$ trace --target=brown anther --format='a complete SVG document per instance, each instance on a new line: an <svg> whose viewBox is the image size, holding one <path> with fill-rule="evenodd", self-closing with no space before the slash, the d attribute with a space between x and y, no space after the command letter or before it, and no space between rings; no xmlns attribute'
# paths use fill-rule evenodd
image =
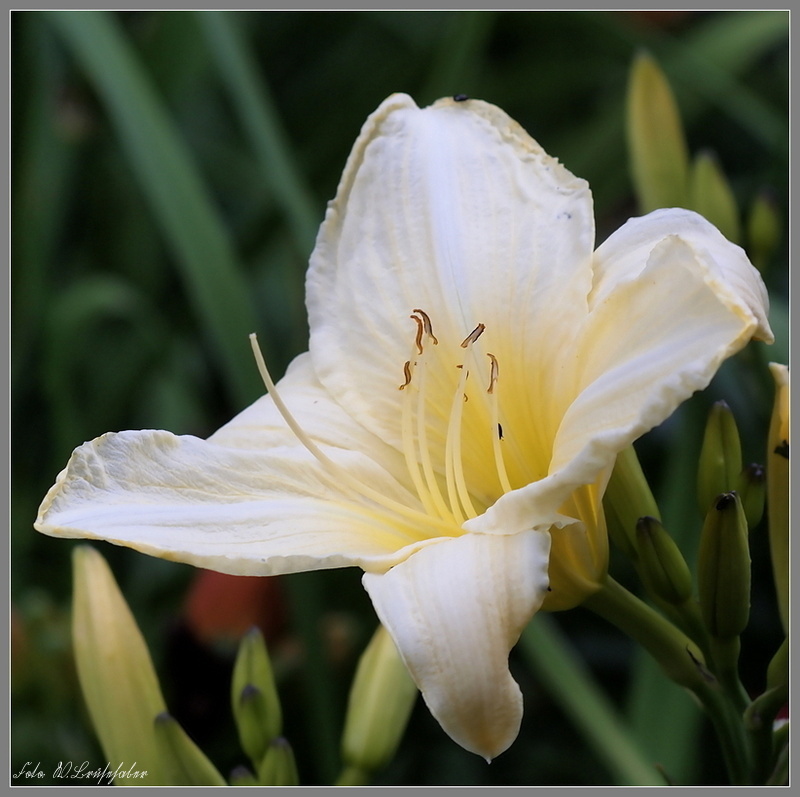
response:
<svg viewBox="0 0 800 797"><path fill-rule="evenodd" d="M412 376L411 375L411 365L410 361L406 361L403 368L405 380L404 384L400 385L398 389L402 390L410 384Z"/></svg>
<svg viewBox="0 0 800 797"><path fill-rule="evenodd" d="M462 341L461 346L463 348L467 348L470 343L475 343L485 329L485 324L479 323L473 331Z"/></svg>
<svg viewBox="0 0 800 797"><path fill-rule="evenodd" d="M490 353L487 354L491 361L490 372L490 383L487 392L492 395L495 385L499 376L499 366L496 357Z"/></svg>
<svg viewBox="0 0 800 797"><path fill-rule="evenodd" d="M433 333L432 328L432 324L429 317L426 312L417 308L412 311L421 316L424 327L424 331L431 339L434 345L438 345L438 340Z"/></svg>
<svg viewBox="0 0 800 797"><path fill-rule="evenodd" d="M417 324L417 328L415 342L419 354L423 354L422 337L424 328L424 324L423 320L415 315L411 315L410 318L414 320Z"/></svg>

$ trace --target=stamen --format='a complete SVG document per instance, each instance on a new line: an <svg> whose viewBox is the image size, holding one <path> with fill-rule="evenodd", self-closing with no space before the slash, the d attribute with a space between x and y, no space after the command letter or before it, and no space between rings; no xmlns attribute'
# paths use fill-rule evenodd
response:
<svg viewBox="0 0 800 797"><path fill-rule="evenodd" d="M465 517L461 510L462 505L459 499L459 491L456 470L461 470L460 455L460 448L461 420L463 401L458 400L459 394L463 394L463 388L466 380L463 374L467 373L466 369L462 372L451 408L445 446L445 474L448 496L451 508L459 524L464 523Z"/></svg>
<svg viewBox="0 0 800 797"><path fill-rule="evenodd" d="M423 354L422 337L424 329L424 325L423 320L415 315L411 315L410 318L416 322L417 326L417 330L416 335L415 344L418 350L418 354Z"/></svg>
<svg viewBox="0 0 800 797"><path fill-rule="evenodd" d="M430 456L427 434L426 411L427 406L426 395L427 379L425 375L427 368L426 363L422 368L422 372L417 383L418 394L417 407L417 438L419 446L420 460L429 494L441 517L455 522L455 515L448 506L442 495Z"/></svg>
<svg viewBox="0 0 800 797"><path fill-rule="evenodd" d="M485 329L485 324L479 323L475 329L461 342L461 347L466 349L468 345L476 342Z"/></svg>
<svg viewBox="0 0 800 797"><path fill-rule="evenodd" d="M355 478L351 473L338 465L325 454L307 435L282 400L270 375L258 344L256 333L251 333L249 337L259 372L266 388L273 400L274 405L298 440L326 469L340 486L343 482L356 492L388 510L411 522L412 526L416 527L420 524L426 524L442 529L448 536L452 536L452 524L391 499Z"/></svg>
<svg viewBox="0 0 800 797"><path fill-rule="evenodd" d="M457 388L452 402L447 434L445 452L446 480L451 507L454 513L460 514L459 505L469 518L477 517L477 513L472 503L466 483L463 470L461 442L461 430L463 411L463 407L467 399L466 390L466 383L469 376L468 368L462 368ZM480 323L460 345L469 349L486 327ZM463 396L463 400L459 400L459 396Z"/></svg>
<svg viewBox="0 0 800 797"><path fill-rule="evenodd" d="M410 389L403 400L402 415L402 446L407 468L417 494L429 514L434 516L437 514L436 507L424 482L420 469L414 443L413 419L412 415L413 409L413 400Z"/></svg>
<svg viewBox="0 0 800 797"><path fill-rule="evenodd" d="M486 353L491 362L490 371L490 381L487 393L491 395L490 402L493 426L498 430L498 435L492 435L492 444L496 468L501 485L505 494L512 490L506 469L501 444L503 437L503 431L499 419L499 407L497 395L495 389L499 376L499 366L496 357L490 353Z"/></svg>
<svg viewBox="0 0 800 797"><path fill-rule="evenodd" d="M405 382L399 386L398 390L403 390L410 384L412 376L411 375L411 361L406 361L404 365L404 374ZM422 351L420 347L420 353Z"/></svg>
<svg viewBox="0 0 800 797"><path fill-rule="evenodd" d="M411 312L419 314L422 318L425 333L430 337L434 345L438 345L438 340L433 333L430 319L426 312L420 309L415 309Z"/></svg>
<svg viewBox="0 0 800 797"><path fill-rule="evenodd" d="M422 332L431 329L430 320L423 310L414 310L423 317L410 316L417 324L417 332L415 344L419 350L419 357L413 364L413 373L419 372L415 380L417 395L416 407L417 411L416 440L414 434L412 389L406 392L408 398L404 399L402 413L402 438L403 452L407 468L418 496L429 514L455 523L455 519L442 496L431 461L427 441L425 388L427 381L426 375L427 369L426 358L421 341ZM399 389L403 389L410 384L412 376L412 364L409 360L403 368L407 382Z"/></svg>
<svg viewBox="0 0 800 797"><path fill-rule="evenodd" d="M499 369L496 357L490 353L487 354L491 361L490 372L490 383L487 392L491 395L494 391L494 387L497 381L499 374Z"/></svg>

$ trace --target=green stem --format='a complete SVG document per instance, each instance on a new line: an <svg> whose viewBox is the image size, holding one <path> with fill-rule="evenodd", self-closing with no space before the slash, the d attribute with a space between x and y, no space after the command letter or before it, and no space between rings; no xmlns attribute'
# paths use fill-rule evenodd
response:
<svg viewBox="0 0 800 797"><path fill-rule="evenodd" d="M745 727L754 753L752 780L758 784L766 781L770 774L770 769L774 766L773 759L774 740L773 723L778 713L788 700L788 682L765 692L753 701L747 709L744 716Z"/></svg>
<svg viewBox="0 0 800 797"><path fill-rule="evenodd" d="M629 636L644 646L659 663L669 678L684 687L694 690L714 678L705 667L705 660L699 648L688 636L646 604L608 576L602 588L587 599L583 605L619 628Z"/></svg>
<svg viewBox="0 0 800 797"><path fill-rule="evenodd" d="M710 640L715 664L715 672L736 708L743 713L750 704L750 700L739 678L738 666L739 654L741 645L739 636L722 638L712 636Z"/></svg>
<svg viewBox="0 0 800 797"><path fill-rule="evenodd" d="M744 731L741 714L732 704L727 695L714 684L707 684L697 690L693 690L703 705L715 728L725 761L731 785L753 785L750 775L751 765L751 754Z"/></svg>
<svg viewBox="0 0 800 797"><path fill-rule="evenodd" d="M707 668L700 650L686 635L631 593L609 577L601 589L585 601L584 605L613 624L642 645L658 662L669 678L694 693L705 709L715 727L726 763L732 785L746 785L749 781L748 773L750 756L740 712L733 705L714 676Z"/></svg>

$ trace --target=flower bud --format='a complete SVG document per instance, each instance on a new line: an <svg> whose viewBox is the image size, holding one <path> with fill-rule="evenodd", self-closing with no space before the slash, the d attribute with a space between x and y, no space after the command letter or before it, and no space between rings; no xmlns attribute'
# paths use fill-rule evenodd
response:
<svg viewBox="0 0 800 797"><path fill-rule="evenodd" d="M641 53L635 59L630 72L627 94L627 134L633 180L640 207L644 214L660 207L687 207L688 153L678 109L669 83L656 62L649 54Z"/></svg>
<svg viewBox="0 0 800 797"><path fill-rule="evenodd" d="M747 523L739 497L734 491L719 496L708 513L701 534L698 561L698 586L701 614L707 629L713 637L724 638L737 637L745 628L749 619L751 570Z"/></svg>
<svg viewBox="0 0 800 797"><path fill-rule="evenodd" d="M232 786L258 786L259 784L254 774L245 766L238 766L232 770L229 777L229 784Z"/></svg>
<svg viewBox="0 0 800 797"><path fill-rule="evenodd" d="M736 490L741 499L747 521L748 527L751 531L759 523L763 515L766 493L766 479L764 467L757 463L751 463L744 468L739 477Z"/></svg>
<svg viewBox="0 0 800 797"><path fill-rule="evenodd" d="M714 155L708 151L697 154L691 173L690 182L690 196L689 207L702 215L719 229L727 239L737 244L741 237L738 207L732 190Z"/></svg>
<svg viewBox="0 0 800 797"><path fill-rule="evenodd" d="M768 666L767 673L767 689L772 689L779 688L787 684L789 679L789 647L788 638L785 638L779 649L773 657Z"/></svg>
<svg viewBox="0 0 800 797"><path fill-rule="evenodd" d="M342 743L342 754L346 766L368 773L375 772L388 763L394 755L406 726L418 692L416 687L399 655L392 639L383 626L379 626L360 659L350 693Z"/></svg>
<svg viewBox="0 0 800 797"><path fill-rule="evenodd" d="M115 770L119 764L136 762L137 769L148 774L138 782L152 785L160 783L159 757L153 724L155 719L166 707L146 643L105 559L93 547L82 545L75 548L72 555L74 584L72 629L74 653L80 684L92 722L111 770Z"/></svg>
<svg viewBox="0 0 800 797"><path fill-rule="evenodd" d="M281 734L282 714L266 645L259 629L254 627L242 639L237 656L232 677L232 707L242 748L256 766L263 758L271 742Z"/></svg>
<svg viewBox="0 0 800 797"><path fill-rule="evenodd" d="M166 710L157 716L154 723L156 741L161 763L162 785L171 786L223 786L227 785L221 775L197 745L193 742L180 725Z"/></svg>
<svg viewBox="0 0 800 797"><path fill-rule="evenodd" d="M736 489L742 469L741 448L737 426L731 410L724 401L718 401L711 408L706 426L699 460L698 479L698 500L703 518L719 495Z"/></svg>
<svg viewBox="0 0 800 797"><path fill-rule="evenodd" d="M789 522L788 518L789 496L789 371L786 366L771 362L770 369L777 387L768 436L767 467L766 473L770 547L775 585L780 615L784 630L788 635L789 571Z"/></svg>
<svg viewBox="0 0 800 797"><path fill-rule="evenodd" d="M767 193L762 191L756 197L750 209L747 221L748 254L752 262L763 274L777 246L780 235L780 223L773 198Z"/></svg>
<svg viewBox="0 0 800 797"><path fill-rule="evenodd" d="M651 517L641 517L638 522L636 528L639 571L646 588L654 597L679 607L688 601L692 593L692 575L677 545L659 521Z"/></svg>
<svg viewBox="0 0 800 797"><path fill-rule="evenodd" d="M650 517L658 520L660 516L659 511L633 446L629 446L618 454L613 471L604 495L603 503L607 518L609 534L617 547L634 562L637 560L637 523L641 517Z"/></svg>
<svg viewBox="0 0 800 797"><path fill-rule="evenodd" d="M295 786L299 784L299 777L293 752L291 747L286 739L281 736L272 740L258 769L258 781L261 786Z"/></svg>

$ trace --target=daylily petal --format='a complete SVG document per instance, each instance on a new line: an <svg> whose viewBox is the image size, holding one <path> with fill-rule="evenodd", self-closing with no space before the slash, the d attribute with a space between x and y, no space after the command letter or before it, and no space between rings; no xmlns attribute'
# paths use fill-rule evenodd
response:
<svg viewBox="0 0 800 797"><path fill-rule="evenodd" d="M312 258L306 286L311 334L310 350L321 382L340 404L388 442L399 447L402 365L413 353L414 327L408 316L417 307L428 313L440 343L441 373L433 378L431 405L450 407L454 388L448 380L458 360L444 349L455 348L478 323L486 324L486 348L497 356L504 374L525 373L526 389L539 397L539 411L546 412L547 393L539 375L553 371L556 352L570 344L574 323L585 314L594 237L591 195L585 182L573 176L500 109L479 101L457 102L447 99L421 110L405 95L392 95L368 119L348 161L336 198L329 207Z"/></svg>
<svg viewBox="0 0 800 797"><path fill-rule="evenodd" d="M464 528L481 531L500 527L507 532L528 526L530 516L545 518L576 488L611 466L618 451L666 419L688 397L707 386L723 361L740 349L756 334L772 337L758 289L761 280L749 262L737 263L739 248L727 242L719 243L716 231L705 237L707 222L690 213L688 232L664 236L649 250L642 244L636 252L647 261L642 269L627 250L620 250L621 265L612 258L613 247L600 253L599 280L591 298L590 313L576 333L570 368L561 374L562 391L574 397L562 412L562 420L553 443L548 477L503 497L482 517L468 522ZM630 226L631 235L648 226L644 219ZM653 225L659 231L667 216L660 213ZM682 211L673 218L676 226L684 217ZM570 388L565 387L565 377L575 380ZM676 308L674 312L665 312L665 305Z"/></svg>
<svg viewBox="0 0 800 797"><path fill-rule="evenodd" d="M758 340L773 342L773 336L767 319L769 304L766 288L759 274L740 247L727 240L718 229L697 213L684 209L674 208L655 211L645 216L630 219L599 246L594 257L595 282L590 301L596 306L601 303L619 282L627 280L639 274L647 263L650 252L667 236L677 235L692 247L696 258L693 267L698 270L720 300L731 311L755 323L750 334Z"/></svg>
<svg viewBox="0 0 800 797"><path fill-rule="evenodd" d="M149 554L234 574L261 575L351 565L381 571L404 558L427 538L437 536L436 526L426 527L413 512L417 501L370 456L344 448L348 436L370 450L368 442L376 444L376 454L385 455L385 446L351 421L312 381L306 357L301 359L279 386L308 428L319 432L318 444L339 470L327 470L292 435L269 397L264 397L206 441L159 431L110 433L77 449L43 502L35 525L38 530L55 536L105 539ZM362 497L342 483L346 477L368 485L391 501L410 508L411 519L396 516Z"/></svg>
<svg viewBox="0 0 800 797"><path fill-rule="evenodd" d="M526 624L541 604L547 590L550 537L547 533L530 532L512 536L468 535L429 546L382 575L364 574L363 581L383 625L387 628L434 717L458 744L490 760L511 745L518 732L522 714L522 695L508 668L508 655Z"/></svg>
<svg viewBox="0 0 800 797"><path fill-rule="evenodd" d="M408 480L407 469L400 453L370 432L342 408L319 383L313 368L310 356L307 352L295 357L277 387L299 425L318 445L329 446L346 451L358 451L368 453L369 457L404 485ZM264 395L209 437L209 442L241 450L265 451L281 445L296 446L299 442L269 396Z"/></svg>

